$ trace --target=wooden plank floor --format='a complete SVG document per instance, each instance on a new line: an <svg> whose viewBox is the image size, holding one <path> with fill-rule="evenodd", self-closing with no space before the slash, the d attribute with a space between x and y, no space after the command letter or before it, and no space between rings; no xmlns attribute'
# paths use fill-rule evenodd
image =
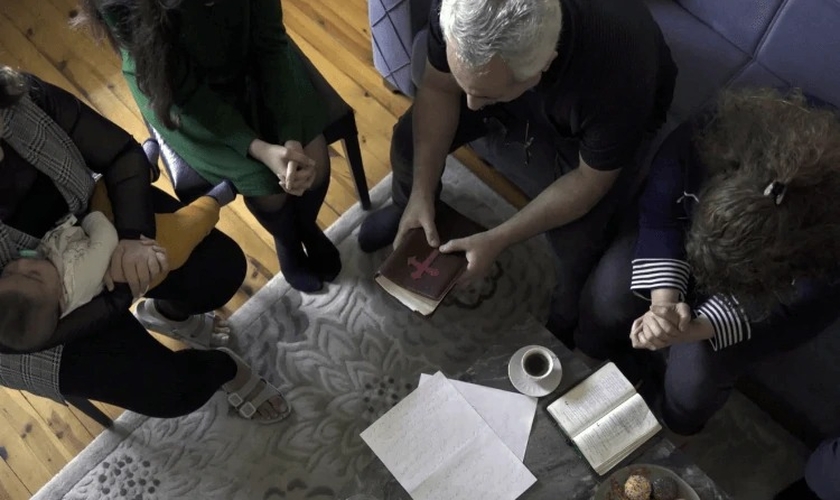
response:
<svg viewBox="0 0 840 500"><path fill-rule="evenodd" d="M366 176L371 188L390 171L388 155L392 125L410 104L409 100L388 90L373 67L366 0L283 0L286 25L294 40L356 112ZM118 59L106 45L97 45L85 32L69 28L69 21L77 15L76 0L3 0L0 9L0 62L34 73L70 91L142 141L147 136L139 113L122 78ZM77 410L28 394L0 388L0 500L18 500L28 498L75 456L102 431L102 427ZM224 209L219 226L241 245L249 261L248 275L240 290L222 312L229 314L237 309L279 270L271 238L256 222L240 200ZM354 185L341 151L331 149L332 181L327 198L317 220L322 227L329 226L356 201ZM505 183L466 149L456 155L511 202L520 206L524 199L520 193ZM115 419L123 410L108 405L97 405ZM158 187L171 192L171 186L165 178L158 182ZM178 347L176 342L163 338L169 346Z"/></svg>

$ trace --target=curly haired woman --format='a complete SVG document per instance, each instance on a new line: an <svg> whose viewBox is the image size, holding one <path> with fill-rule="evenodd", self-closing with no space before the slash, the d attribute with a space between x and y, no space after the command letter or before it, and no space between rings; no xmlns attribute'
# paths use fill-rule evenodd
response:
<svg viewBox="0 0 840 500"><path fill-rule="evenodd" d="M171 148L206 180L216 184L227 178L245 198L246 205L262 226L274 237L281 269L291 286L305 292L318 291L324 281L333 281L342 269L338 251L317 225L316 219L327 192L330 176L330 164L326 141L322 134L327 122L326 113L299 54L285 32L279 0L213 1L153 0L83 0L84 19L97 35L104 35L121 54L123 74L145 120L153 126Z"/></svg>
<svg viewBox="0 0 840 500"><path fill-rule="evenodd" d="M581 323L575 339L580 352L596 360L613 359L633 382L657 380L650 375L656 359L650 351L669 348L666 367L662 392L662 417L671 430L684 436L699 432L716 411L722 407L739 375L755 362L775 352L793 348L820 333L839 316L836 305L840 299L837 259L840 249L840 120L832 108L797 91L783 93L770 88L723 92L714 109L702 113L674 130L657 153L639 205L640 211L603 258L584 291Z"/></svg>

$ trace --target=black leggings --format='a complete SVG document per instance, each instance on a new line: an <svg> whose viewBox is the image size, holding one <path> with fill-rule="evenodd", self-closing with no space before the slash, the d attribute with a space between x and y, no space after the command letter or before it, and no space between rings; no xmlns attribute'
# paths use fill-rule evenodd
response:
<svg viewBox="0 0 840 500"><path fill-rule="evenodd" d="M154 339L129 312L125 311L106 328L65 344L62 356L59 377L62 394L110 403L148 416L164 418L187 414L202 406L222 384L234 378L237 364L228 356L220 351L184 350L175 353ZM187 314L198 314L222 307L234 295L244 279L246 267L244 254L235 242L215 229L195 250L183 267L170 273L166 280L148 293L148 297L167 302L168 308ZM159 213L176 211L181 205L178 201L157 190L154 194L155 211Z"/></svg>

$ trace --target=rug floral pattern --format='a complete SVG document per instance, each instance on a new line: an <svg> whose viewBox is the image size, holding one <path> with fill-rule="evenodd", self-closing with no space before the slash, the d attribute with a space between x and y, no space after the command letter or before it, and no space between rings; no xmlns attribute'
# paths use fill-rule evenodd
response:
<svg viewBox="0 0 840 500"><path fill-rule="evenodd" d="M547 245L539 237L504 252L491 272L479 283L450 297L432 317L426 318L411 313L376 286L371 277L388 252L366 255L358 249L355 232L365 213L354 209L343 216L329 232L342 251L344 268L338 281L321 293L306 296L291 289L281 277L276 278L231 319L238 332L235 348L285 392L295 411L287 421L267 427L244 421L231 414L221 393L200 410L183 418L162 420L126 413L112 431L106 432L34 498L100 499L252 499L315 500L336 498L341 486L373 457L358 434L416 387L421 372L453 373L463 369L492 344L526 342L527 325L538 325L534 318L545 318L551 285L551 258ZM446 173L444 199L485 225L495 224L512 214L513 209L452 159ZM372 194L380 203L387 198L387 185L379 185Z"/></svg>

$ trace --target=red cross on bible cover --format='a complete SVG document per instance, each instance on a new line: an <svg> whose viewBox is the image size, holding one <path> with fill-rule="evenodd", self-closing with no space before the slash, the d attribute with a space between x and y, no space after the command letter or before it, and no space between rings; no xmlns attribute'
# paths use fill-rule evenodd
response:
<svg viewBox="0 0 840 500"><path fill-rule="evenodd" d="M426 316L431 315L453 286L468 264L463 252L444 254L429 245L422 229L418 228L410 231L400 246L383 262L375 276L375 281L385 290L409 308ZM468 236L485 230L482 226L449 207L439 205L436 216L436 224L441 244L456 238Z"/></svg>

